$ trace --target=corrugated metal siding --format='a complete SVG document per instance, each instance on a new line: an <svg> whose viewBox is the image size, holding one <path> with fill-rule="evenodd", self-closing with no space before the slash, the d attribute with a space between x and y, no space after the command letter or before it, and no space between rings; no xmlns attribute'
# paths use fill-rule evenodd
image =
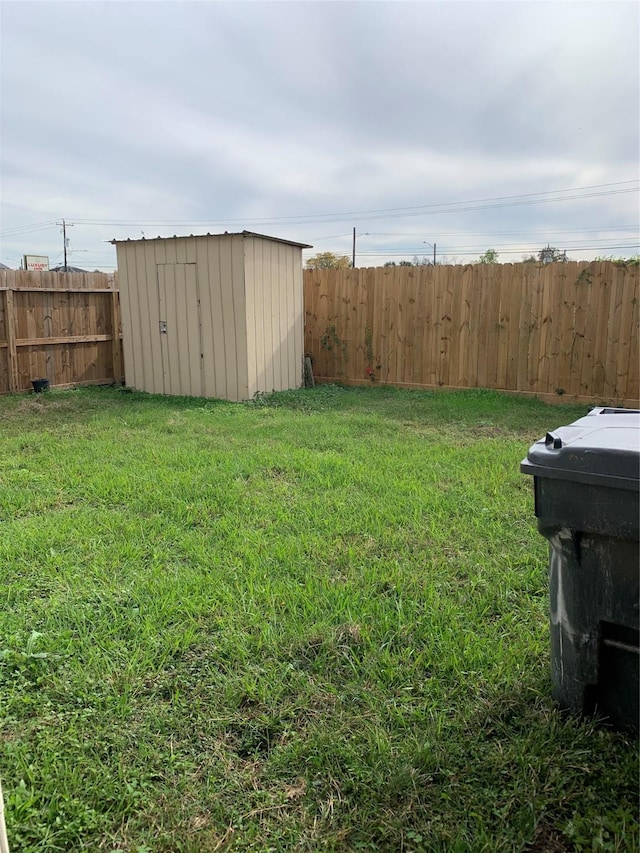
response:
<svg viewBox="0 0 640 853"><path fill-rule="evenodd" d="M117 242L121 295L125 381L131 387L153 393L194 395L236 400L249 399L257 391L284 390L302 385L303 314L301 248L273 240L239 234ZM166 334L160 332L160 321L166 321Z"/></svg>
<svg viewBox="0 0 640 853"><path fill-rule="evenodd" d="M302 300L302 265L300 248L264 239L244 237L247 307L247 350L250 394L301 387L302 382L303 315Z"/></svg>
<svg viewBox="0 0 640 853"><path fill-rule="evenodd" d="M204 396L235 400L248 399L248 387L245 319L244 270L242 240L241 235L230 235L226 237L203 237L194 239L200 285Z"/></svg>
<svg viewBox="0 0 640 853"><path fill-rule="evenodd" d="M158 336L159 312L155 256L152 244L125 243L117 246L120 285L125 381L130 387L155 393L164 393L160 341Z"/></svg>

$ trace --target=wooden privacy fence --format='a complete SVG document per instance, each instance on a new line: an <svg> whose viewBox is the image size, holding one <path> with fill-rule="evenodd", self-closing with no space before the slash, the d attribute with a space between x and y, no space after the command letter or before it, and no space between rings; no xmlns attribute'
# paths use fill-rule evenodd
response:
<svg viewBox="0 0 640 853"><path fill-rule="evenodd" d="M0 394L31 389L33 379L48 378L51 386L62 387L120 382L123 376L118 292L115 288L115 277L104 273L38 273L3 269L0 273Z"/></svg>
<svg viewBox="0 0 640 853"><path fill-rule="evenodd" d="M305 352L312 357L314 373L318 380L363 383L375 381L416 388L450 387L461 388L479 387L534 394L549 400L566 400L638 407L639 396L638 301L638 267L605 262L573 262L546 264L533 263L453 266L387 267L347 270L306 270L304 274L305 320Z"/></svg>
<svg viewBox="0 0 640 853"><path fill-rule="evenodd" d="M316 379L349 383L381 382L413 388L479 387L534 394L550 400L567 400L639 407L638 267L604 262L571 262L567 263L405 267L309 271L304 272L305 352L312 357ZM47 378L56 387L122 382L123 372L119 304L116 277L101 273L36 273L0 270L0 393L31 389L32 379Z"/></svg>

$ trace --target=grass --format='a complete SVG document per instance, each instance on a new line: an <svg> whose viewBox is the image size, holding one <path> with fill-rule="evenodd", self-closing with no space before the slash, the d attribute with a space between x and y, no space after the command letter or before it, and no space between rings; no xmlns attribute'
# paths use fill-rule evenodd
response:
<svg viewBox="0 0 640 853"><path fill-rule="evenodd" d="M519 474L519 462L536 437L584 413L584 408L556 407L488 392L432 393L328 387L264 396L248 404L155 397L108 388L0 398L0 567L5 602L0 612L0 763L10 841L15 851L130 851L134 853L209 853L213 851L624 851L638 849L637 745L626 737L560 714L550 700L546 544L535 528L531 479Z"/></svg>

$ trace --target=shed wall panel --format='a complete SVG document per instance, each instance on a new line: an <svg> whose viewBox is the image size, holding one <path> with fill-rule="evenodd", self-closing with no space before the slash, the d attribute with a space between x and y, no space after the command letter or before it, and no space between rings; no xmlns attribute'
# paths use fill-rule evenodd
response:
<svg viewBox="0 0 640 853"><path fill-rule="evenodd" d="M142 359L139 374L140 389L154 393L162 393L163 389L158 361L153 356L155 340L155 333L158 327L157 288L153 253L147 253L145 243L138 248L134 249L135 267L138 284L137 290L139 317L139 330L142 353Z"/></svg>
<svg viewBox="0 0 640 853"><path fill-rule="evenodd" d="M260 238L245 238L245 271L247 302L247 350L250 394L300 387L302 383L302 346L303 338L302 271L301 248Z"/></svg>
<svg viewBox="0 0 640 853"><path fill-rule="evenodd" d="M238 400L245 400L250 397L248 379L247 336L246 313L246 278L244 256L244 238L234 236L232 258L232 274L234 305L234 319L236 350Z"/></svg>
<svg viewBox="0 0 640 853"><path fill-rule="evenodd" d="M165 393L162 365L161 342L159 331L160 315L160 308L158 300L158 284L157 259L153 244L150 240L144 244L143 249L137 251L144 266L144 274L146 298L148 344L145 348L145 356L149 361L149 384L145 390L160 394Z"/></svg>
<svg viewBox="0 0 640 853"><path fill-rule="evenodd" d="M255 287L255 276L253 252L253 248L246 240L244 246L246 310L248 372L249 393L252 397L258 389L258 353L263 350L262 331L262 325L259 319L263 309L262 302L263 297L262 290Z"/></svg>
<svg viewBox="0 0 640 853"><path fill-rule="evenodd" d="M125 384L139 389L142 376L138 382L138 373L142 360L139 328L140 324L138 306L138 286L135 270L135 256L129 245L123 244L117 247L119 281L120 290L123 340L123 354L125 378Z"/></svg>
<svg viewBox="0 0 640 853"><path fill-rule="evenodd" d="M290 286L286 290L286 307L288 344L287 351L288 388L302 387L303 379L304 320L302 251L292 248L286 255L286 276Z"/></svg>
<svg viewBox="0 0 640 853"><path fill-rule="evenodd" d="M224 331L221 322L221 296L219 287L215 286L214 278L218 278L218 263L215 245L211 241L200 239L196 245L196 257L199 277L203 284L200 290L202 329L203 374L204 393L205 397L214 397L227 399Z"/></svg>
<svg viewBox="0 0 640 853"><path fill-rule="evenodd" d="M246 307L244 291L244 267L242 259L242 238L238 235L196 238L196 247L201 304L204 395L233 400L247 399L248 385L246 365L246 328L244 320Z"/></svg>

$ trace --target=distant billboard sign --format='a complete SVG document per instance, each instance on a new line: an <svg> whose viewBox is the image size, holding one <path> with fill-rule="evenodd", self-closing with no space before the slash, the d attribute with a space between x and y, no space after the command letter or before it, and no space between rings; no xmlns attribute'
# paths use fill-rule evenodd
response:
<svg viewBox="0 0 640 853"><path fill-rule="evenodd" d="M25 270L32 271L49 271L49 259L47 256L25 255L23 257L23 264Z"/></svg>

